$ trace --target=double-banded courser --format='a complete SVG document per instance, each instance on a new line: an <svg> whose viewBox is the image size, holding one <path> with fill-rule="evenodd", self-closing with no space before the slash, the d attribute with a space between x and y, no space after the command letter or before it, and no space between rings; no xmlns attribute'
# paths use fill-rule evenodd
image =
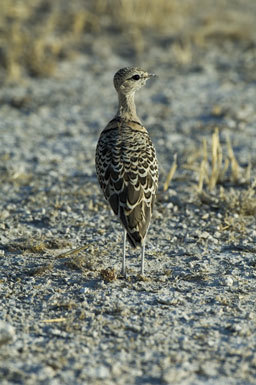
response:
<svg viewBox="0 0 256 385"><path fill-rule="evenodd" d="M118 94L119 102L118 111L114 117L103 130L98 141L96 152L96 171L100 186L106 199L124 227L122 274L126 276L125 250L126 246L126 238L133 247L141 246L141 274L144 275L144 265L145 241L150 221L155 200L158 183L158 167L155 149L146 129L142 124L137 115L134 99L135 92L143 86L150 77L155 76L140 68L128 67L119 70L114 77L114 85Z"/></svg>

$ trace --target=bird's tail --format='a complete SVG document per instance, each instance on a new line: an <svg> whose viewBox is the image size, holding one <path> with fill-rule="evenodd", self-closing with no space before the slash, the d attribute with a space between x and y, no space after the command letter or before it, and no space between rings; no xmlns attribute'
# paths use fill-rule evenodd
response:
<svg viewBox="0 0 256 385"><path fill-rule="evenodd" d="M142 247L143 241L143 239L139 233L139 232L135 231L137 232L129 233L127 231L127 238L129 242L133 248L140 247Z"/></svg>

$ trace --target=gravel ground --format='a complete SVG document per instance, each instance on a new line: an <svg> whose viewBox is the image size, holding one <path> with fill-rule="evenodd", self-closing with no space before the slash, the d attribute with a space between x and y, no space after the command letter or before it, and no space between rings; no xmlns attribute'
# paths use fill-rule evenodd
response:
<svg viewBox="0 0 256 385"><path fill-rule="evenodd" d="M199 167L198 152L204 137L209 143L215 126L219 126L221 143L225 149L225 134L229 133L236 158L244 171L251 159L251 179L255 178L256 152L256 59L255 48L229 42L207 48L195 48L190 63L181 65L172 54L171 42L163 48L155 46L135 63L112 52L106 46L99 50L99 42L95 41L90 55L82 54L73 61L61 63L54 78L38 80L27 79L19 86L7 86L0 90L1 172L0 211L0 282L1 286L0 361L1 384L118 384L245 385L256 384L256 302L255 244L256 238L255 215L241 215L231 204L234 197L239 196L241 205L247 198L248 185L227 180L210 193L205 187L203 195L197 195L198 172L192 170ZM123 279L120 274L121 265L122 233L118 222L111 213L98 187L94 163L95 148L100 131L113 116L117 102L111 78L119 67L136 64L158 74L137 96L137 111L149 131L156 148L160 165L160 189L148 238L145 267L146 279L139 277L139 251L128 249L128 279ZM178 161L178 168L168 190L164 193L163 184L176 152ZM63 257L63 253L84 244L86 248L79 255Z"/></svg>

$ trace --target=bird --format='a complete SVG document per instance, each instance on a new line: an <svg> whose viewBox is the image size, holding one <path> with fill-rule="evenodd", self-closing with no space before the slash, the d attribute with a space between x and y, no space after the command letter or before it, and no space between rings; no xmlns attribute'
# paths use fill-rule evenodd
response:
<svg viewBox="0 0 256 385"><path fill-rule="evenodd" d="M145 243L155 201L158 185L158 163L155 148L146 129L137 115L134 97L136 91L145 85L147 80L156 75L137 67L125 67L116 72L113 79L114 86L117 92L119 102L117 112L113 119L106 126L101 133L97 144L95 158L96 172L99 184L107 201L123 226L124 232L123 238L122 275L126 278L126 242L127 238L133 248L141 247L141 263L140 274L144 276Z"/></svg>

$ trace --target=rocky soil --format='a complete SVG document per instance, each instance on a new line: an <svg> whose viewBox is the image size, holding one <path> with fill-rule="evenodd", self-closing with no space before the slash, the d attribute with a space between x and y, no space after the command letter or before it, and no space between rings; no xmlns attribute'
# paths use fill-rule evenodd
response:
<svg viewBox="0 0 256 385"><path fill-rule="evenodd" d="M256 46L228 41L208 47L194 47L189 61L180 62L174 54L172 41L152 44L145 55L124 57L95 41L90 53L83 53L71 61L61 63L54 77L40 80L26 79L19 85L3 87L0 91L0 208L0 312L0 372L1 384L56 384L111 384L249 385L256 383L256 266L255 187L252 182L256 176ZM157 151L160 167L160 185L157 203L148 236L144 279L139 276L139 250L128 249L128 279L121 277L122 231L117 219L113 216L98 187L94 163L95 148L99 134L115 112L117 101L112 82L113 73L121 67L136 64L159 75L137 94L137 111L149 131ZM202 140L207 139L209 160L211 156L210 143L215 127L219 127L223 153L227 154L226 134L228 134L241 171L239 177L232 180L232 171L228 170L222 183L210 192L206 181L202 194L197 192L201 161L203 157ZM177 169L168 190L164 192L163 186L174 158L177 153ZM62 254L83 245L86 249L73 256Z"/></svg>

